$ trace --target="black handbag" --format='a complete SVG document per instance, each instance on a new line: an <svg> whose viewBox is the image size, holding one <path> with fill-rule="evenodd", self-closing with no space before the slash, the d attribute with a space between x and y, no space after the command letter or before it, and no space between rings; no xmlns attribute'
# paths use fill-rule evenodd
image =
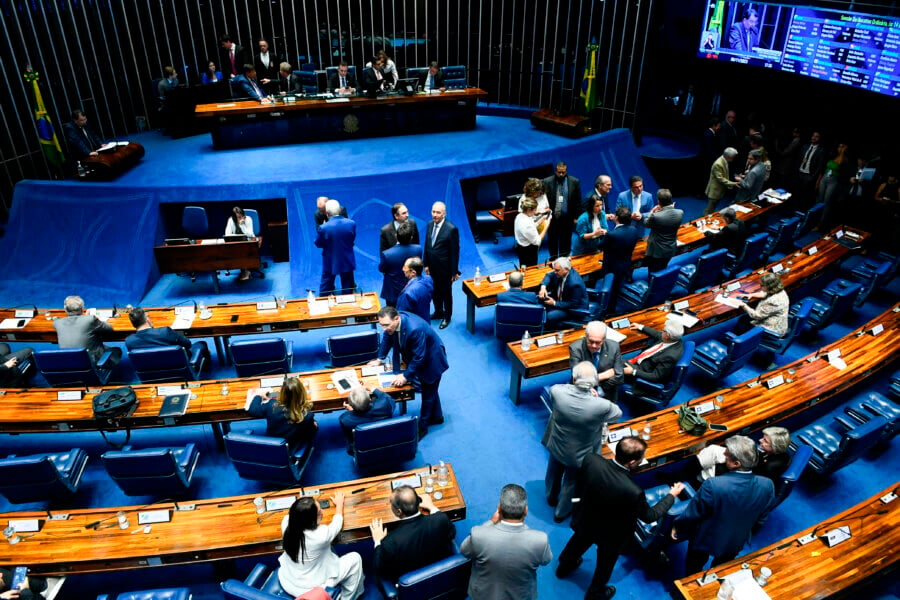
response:
<svg viewBox="0 0 900 600"><path fill-rule="evenodd" d="M693 407L683 404L678 409L678 419L679 427L687 433L694 435L703 435L708 429L708 422L701 416L696 413Z"/></svg>
<svg viewBox="0 0 900 600"><path fill-rule="evenodd" d="M131 431L130 425L126 425L126 440L120 445L109 441L106 436L104 424L112 431L120 428L120 420L125 419L133 415L139 403L138 398L132 386L125 386L104 391L96 395L93 399L93 411L94 417L98 422L100 432L107 444L120 448L127 444L130 439Z"/></svg>

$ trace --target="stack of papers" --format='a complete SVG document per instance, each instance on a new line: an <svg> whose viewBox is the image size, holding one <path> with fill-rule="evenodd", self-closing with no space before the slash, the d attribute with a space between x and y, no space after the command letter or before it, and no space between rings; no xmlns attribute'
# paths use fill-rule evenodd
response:
<svg viewBox="0 0 900 600"><path fill-rule="evenodd" d="M310 316L319 316L324 315L329 313L329 307L327 299L323 300L315 300L308 303Z"/></svg>
<svg viewBox="0 0 900 600"><path fill-rule="evenodd" d="M733 298L723 296L720 294L716 296L715 301L724 304L733 308L737 308L740 306L739 301Z"/></svg>
<svg viewBox="0 0 900 600"><path fill-rule="evenodd" d="M177 307L175 310L175 320L171 327L174 329L188 329L190 328L195 317L195 313L193 307Z"/></svg>
<svg viewBox="0 0 900 600"><path fill-rule="evenodd" d="M729 207L733 209L737 212L744 213L744 214L752 212L752 209L738 204L733 204Z"/></svg>

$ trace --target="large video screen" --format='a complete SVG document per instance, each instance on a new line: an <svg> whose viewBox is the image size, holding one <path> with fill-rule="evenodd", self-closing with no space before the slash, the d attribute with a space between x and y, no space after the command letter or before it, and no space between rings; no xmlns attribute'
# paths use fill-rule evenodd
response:
<svg viewBox="0 0 900 600"><path fill-rule="evenodd" d="M715 60L755 65L848 85L891 96L900 96L900 19L853 12L809 7L793 7L753 2L736 2L714 0L707 3L698 56Z"/></svg>

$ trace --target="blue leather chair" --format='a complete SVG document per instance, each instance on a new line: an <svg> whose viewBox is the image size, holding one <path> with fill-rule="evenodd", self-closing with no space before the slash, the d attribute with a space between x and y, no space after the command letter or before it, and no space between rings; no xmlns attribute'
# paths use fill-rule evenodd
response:
<svg viewBox="0 0 900 600"><path fill-rule="evenodd" d="M900 429L900 407L878 392L870 391L861 394L853 399L844 409L857 423L864 423L874 417L882 417L888 422L888 426L883 433L883 437L887 440L893 437Z"/></svg>
<svg viewBox="0 0 900 600"><path fill-rule="evenodd" d="M857 296L862 288L861 284L842 279L837 279L830 284L822 291L823 297L814 302L808 321L808 327L814 331L819 331L839 319L853 308Z"/></svg>
<svg viewBox="0 0 900 600"><path fill-rule="evenodd" d="M299 70L305 72L315 72L317 69L317 64L313 62L307 62L302 64L301 62Z"/></svg>
<svg viewBox="0 0 900 600"><path fill-rule="evenodd" d="M773 503L759 519L755 526L758 528L764 525L770 513L790 495L803 472L806 468L813 453L813 448L804 444L799 444L793 453L791 462L776 484L775 495Z"/></svg>
<svg viewBox="0 0 900 600"><path fill-rule="evenodd" d="M666 514L657 521L648 523L638 520L634 531L635 540L641 549L647 552L657 552L677 542L671 539L671 532L673 524L676 518L683 513L692 498L696 495L696 491L689 485L685 485L683 493L687 495L688 499L677 498ZM662 485L644 490L648 505L653 506L667 495L670 489L670 485Z"/></svg>
<svg viewBox="0 0 900 600"><path fill-rule="evenodd" d="M225 600L283 600L287 599L294 600L294 596L284 591L278 580L277 569L270 570L265 564L258 563L244 580L229 579L220 584ZM340 588L325 588L326 592L334 598L339 596Z"/></svg>
<svg viewBox="0 0 900 600"><path fill-rule="evenodd" d="M353 458L357 467L362 470L389 465L394 465L412 460L416 457L418 446L418 416L404 415L374 422L359 425L353 429Z"/></svg>
<svg viewBox="0 0 900 600"><path fill-rule="evenodd" d="M658 271L650 273L646 281L641 280L622 286L619 297L628 307L627 311L640 310L649 306L660 304L670 295L680 273L680 266L675 264Z"/></svg>
<svg viewBox="0 0 900 600"><path fill-rule="evenodd" d="M502 222L493 216L489 211L503 206L503 202L498 182L495 179L479 181L475 190L474 196L476 231L476 242L479 241L480 234L484 231L490 231L491 238L495 244L499 242L499 238L495 235L502 225Z"/></svg>
<svg viewBox="0 0 900 600"><path fill-rule="evenodd" d="M728 253L729 263L724 274L726 279L733 279L743 276L744 272L753 268L759 261L768 239L768 234L764 233L758 233L747 237L740 253L736 256Z"/></svg>
<svg viewBox="0 0 900 600"><path fill-rule="evenodd" d="M531 336L543 334L546 317L546 312L543 306L539 305L510 303L498 303L495 308L494 329L494 336L505 341L520 339L527 330Z"/></svg>
<svg viewBox="0 0 900 600"><path fill-rule="evenodd" d="M69 495L75 492L80 484L88 458L87 454L83 449L74 448L66 452L49 453L26 456L18 456L12 455L0 460L0 493L11 503L17 504L22 503L51 501L63 495Z"/></svg>
<svg viewBox="0 0 900 600"><path fill-rule="evenodd" d="M246 216L251 218L253 225L253 235L258 238L261 233L261 225L259 215L257 209L243 209ZM251 276L256 276L265 279L265 274L262 269L268 268L268 262L262 261L260 269L250 269Z"/></svg>
<svg viewBox="0 0 900 600"><path fill-rule="evenodd" d="M102 594L97 596L97 600L191 600L191 594L188 588L180 587L182 588L164 588L149 590L130 592L123 592L113 597L107 594Z"/></svg>
<svg viewBox="0 0 900 600"><path fill-rule="evenodd" d="M895 398L900 399L900 370L891 375L890 382L889 391L891 395Z"/></svg>
<svg viewBox="0 0 900 600"><path fill-rule="evenodd" d="M305 94L314 95L319 93L318 82L318 78L316 70L310 70L302 69L298 72L295 72L301 85L302 92Z"/></svg>
<svg viewBox="0 0 900 600"><path fill-rule="evenodd" d="M106 384L115 365L111 351L107 350L95 364L85 348L68 348L64 349L43 350L34 353L35 362L40 372L51 387L94 386L102 386Z"/></svg>
<svg viewBox="0 0 900 600"><path fill-rule="evenodd" d="M371 329L370 331L333 336L326 339L326 347L332 367L342 367L363 364L378 357L379 343L379 335L377 331Z"/></svg>
<svg viewBox="0 0 900 600"><path fill-rule="evenodd" d="M661 408L668 405L681 387L694 354L695 343L691 341L683 342L684 348L682 356L677 362L671 377L667 382L661 383L650 382L638 377L632 384L624 384L620 389L620 393L657 408Z"/></svg>
<svg viewBox="0 0 900 600"><path fill-rule="evenodd" d="M235 341L229 342L229 350L238 377L254 377L263 375L280 374L287 373L291 370L293 358L293 347L292 342L281 338L261 338Z"/></svg>
<svg viewBox="0 0 900 600"><path fill-rule="evenodd" d="M141 383L150 383L180 381L193 381L199 378L202 370L209 367L209 351L206 343L201 341L193 344L190 352L181 346L163 346L142 348L129 351L129 358Z"/></svg>
<svg viewBox="0 0 900 600"><path fill-rule="evenodd" d="M794 236L794 247L801 248L807 245L804 238L821 220L821 216L825 207L824 203L817 203L806 211L796 211L794 215L801 219Z"/></svg>
<svg viewBox="0 0 900 600"><path fill-rule="evenodd" d="M406 73L406 78L419 78L423 73L428 71L429 67L425 66L426 67L413 67L407 68Z"/></svg>
<svg viewBox="0 0 900 600"><path fill-rule="evenodd" d="M186 236L192 239L197 239L204 238L208 233L209 227L207 214L204 207L190 206L186 206L183 211L182 218L182 228Z"/></svg>
<svg viewBox="0 0 900 600"><path fill-rule="evenodd" d="M471 570L471 560L457 553L439 561L410 572L403 575L395 582L376 576L376 585L386 600L406 600L463 599L467 597L467 591Z"/></svg>
<svg viewBox="0 0 900 600"><path fill-rule="evenodd" d="M444 84L447 89L466 89L467 87L466 67L462 65L458 65L456 66L445 66L441 68L442 73L444 77Z"/></svg>
<svg viewBox="0 0 900 600"><path fill-rule="evenodd" d="M813 448L813 454L810 459L810 467L820 475L830 474L842 467L855 461L868 451L882 439L883 432L890 426L884 417L874 417L862 424L857 425L853 420L842 415L837 416L833 412L824 418L796 433L793 438ZM797 449L798 441L791 441L791 448Z"/></svg>
<svg viewBox="0 0 900 600"><path fill-rule="evenodd" d="M727 249L721 248L712 252L701 255L696 263L683 266L680 270L676 284L685 289L687 293L693 293L698 290L721 282L721 272L725 267L728 257Z"/></svg>
<svg viewBox="0 0 900 600"><path fill-rule="evenodd" d="M127 446L119 450L106 451L101 457L108 473L126 495L135 496L149 495L164 496L181 494L188 490L199 459L199 452L193 442L183 447L165 447L134 450Z"/></svg>
<svg viewBox="0 0 900 600"><path fill-rule="evenodd" d="M863 288L856 301L856 306L861 306L875 288L881 288L887 286L894 276L900 263L900 254L895 256L885 253L863 256L853 256L840 265L840 271L849 278L862 284Z"/></svg>
<svg viewBox="0 0 900 600"><path fill-rule="evenodd" d="M710 340L700 345L697 349L692 360L692 365L710 377L718 379L723 378L742 368L759 348L763 333L763 327L753 327L739 336L731 332L726 332L724 343L714 340Z"/></svg>
<svg viewBox="0 0 900 600"><path fill-rule="evenodd" d="M588 288L588 292L589 304L587 321L598 320L602 320L606 314L610 311L610 301L612 297L612 288L614 280L614 275L609 273L598 281L594 288Z"/></svg>
<svg viewBox="0 0 900 600"><path fill-rule="evenodd" d="M305 444L296 448L291 448L285 439L254 434L249 432L236 432L232 431L224 436L226 451L241 478L281 485L289 485L298 483L313 452L312 440Z"/></svg>
<svg viewBox="0 0 900 600"><path fill-rule="evenodd" d="M766 230L770 237L762 253L762 257L764 261L768 261L771 256L779 252L787 251L789 245L793 244L794 236L801 222L800 217L796 216L786 218L782 219L768 226Z"/></svg>
<svg viewBox="0 0 900 600"><path fill-rule="evenodd" d="M777 355L783 354L805 328L815 302L814 298L809 297L804 299L796 305L791 307L788 323L788 330L784 336L779 336L767 329L763 328L762 338L760 341L760 348L767 350Z"/></svg>
<svg viewBox="0 0 900 600"><path fill-rule="evenodd" d="M326 80L327 81L331 79L332 75L336 75L338 72L338 66L330 66L325 68ZM356 77L356 65L348 65L348 74Z"/></svg>

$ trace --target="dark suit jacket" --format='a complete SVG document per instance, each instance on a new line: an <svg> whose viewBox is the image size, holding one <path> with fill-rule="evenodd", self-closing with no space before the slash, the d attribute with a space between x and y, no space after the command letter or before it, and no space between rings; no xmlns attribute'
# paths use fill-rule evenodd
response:
<svg viewBox="0 0 900 600"><path fill-rule="evenodd" d="M417 315L427 322L430 320L430 306L433 294L433 281L431 277L423 274L422 276L409 280L397 298L396 306L397 310L412 313Z"/></svg>
<svg viewBox="0 0 900 600"><path fill-rule="evenodd" d="M497 304L525 304L540 305L542 304L536 293L518 288L513 288L497 294Z"/></svg>
<svg viewBox="0 0 900 600"><path fill-rule="evenodd" d="M393 220L380 228L379 249L382 252L396 245L397 241L396 227L394 225L394 221ZM418 227L415 221L409 218L409 222L413 228L412 244L420 244L420 237Z"/></svg>
<svg viewBox="0 0 900 600"><path fill-rule="evenodd" d="M809 162L808 169L811 176L816 177L823 172L826 162L825 149L821 142L813 151L810 157ZM801 149L797 156L797 166L798 170L802 165L805 157L810 148L811 144L807 143Z"/></svg>
<svg viewBox="0 0 900 600"><path fill-rule="evenodd" d="M90 127L80 128L72 122L63 123L63 128L68 148L72 159L77 160L82 160L102 145L102 141Z"/></svg>
<svg viewBox="0 0 900 600"><path fill-rule="evenodd" d="M313 214L315 223L318 230L319 226L320 227L328 220L325 212L320 212L317 208ZM347 219L348 214L345 206L341 206L341 216Z"/></svg>
<svg viewBox="0 0 900 600"><path fill-rule="evenodd" d="M382 80L377 79L374 67L369 67L364 69L363 68L362 79L362 87L367 92L377 91L383 89L384 84L388 81L382 72Z"/></svg>
<svg viewBox="0 0 900 600"><path fill-rule="evenodd" d="M444 77L442 71L439 69L437 74L434 77L434 88L440 88L444 87ZM425 69L422 73L419 74L419 80L418 84L424 88L426 84L428 77L430 73L429 69Z"/></svg>
<svg viewBox="0 0 900 600"><path fill-rule="evenodd" d="M378 268L380 272L384 274L381 296L386 301L395 304L401 292L407 284L407 280L402 270L404 263L408 258L417 257L422 257L422 247L416 243L408 245L396 245L381 252L380 260Z"/></svg>
<svg viewBox="0 0 900 600"><path fill-rule="evenodd" d="M424 256L424 265L429 268L431 276L436 279L440 277L451 277L459 273L459 255L460 249L459 232L455 225L445 218L439 231L437 238L432 245L432 238L435 225L433 220L429 222L426 233Z"/></svg>
<svg viewBox="0 0 900 600"><path fill-rule="evenodd" d="M646 255L649 257L670 258L675 255L677 244L677 233L683 219L683 210L668 206L650 215L646 221L646 226L651 230L648 238Z"/></svg>
<svg viewBox="0 0 900 600"><path fill-rule="evenodd" d="M395 580L404 574L438 561L456 552L453 543L455 532L455 526L444 512L438 512L433 514L421 515L399 521L396 525L375 549L374 557L376 572L382 577Z"/></svg>
<svg viewBox="0 0 900 600"><path fill-rule="evenodd" d="M276 399L272 398L267 401L261 396L256 396L251 402L248 412L252 417L265 418L267 423L266 430L266 436L283 438L292 446L297 446L310 440L315 434L317 430L316 422L312 413L308 413L301 423L293 423L288 420L282 406Z"/></svg>
<svg viewBox="0 0 900 600"><path fill-rule="evenodd" d="M289 94L300 94L303 90L301 82L299 78L295 73L291 73L288 77L282 77L279 73L277 80L279 91Z"/></svg>
<svg viewBox="0 0 900 600"><path fill-rule="evenodd" d="M126 338L125 343L128 350L154 347L178 345L187 349L191 349L191 343L183 333L176 331L169 327L153 327L137 331Z"/></svg>
<svg viewBox="0 0 900 600"><path fill-rule="evenodd" d="M587 346L586 338L582 338L569 346L569 369L573 369L578 363L586 361L596 365L598 372L614 368L615 376L600 383L604 397L615 400L616 394L616 388L624 382L623 362L619 344L609 339L605 340L599 352L599 365L594 363L593 357Z"/></svg>
<svg viewBox="0 0 900 600"><path fill-rule="evenodd" d="M565 209L561 216L565 223L567 223L569 228L573 227L575 222L584 210L581 204L582 198L579 180L572 176L566 176L567 196ZM557 182L555 175L546 178L542 180L544 191L547 197L551 210L555 210L558 199L560 186Z"/></svg>
<svg viewBox="0 0 900 600"><path fill-rule="evenodd" d="M352 440L352 431L357 426L363 424L391 418L394 412L395 403L392 397L380 390L376 389L371 392L371 403L368 411L362 413L358 413L354 411L345 411L340 415L339 420L342 431L348 440Z"/></svg>
<svg viewBox="0 0 900 600"><path fill-rule="evenodd" d="M711 250L716 250L722 248L726 248L732 255L738 256L747 237L746 224L742 221L737 219L717 232L705 232L704 235L709 239L709 246Z"/></svg>
<svg viewBox="0 0 900 600"><path fill-rule="evenodd" d="M645 228L646 221L649 216L652 209L656 204L652 195L648 191L643 191L640 200L640 213L642 217L640 221L632 221L631 226L635 228L639 231L639 237L643 237L646 233ZM633 212L632 195L630 188L620 193L617 198L616 207L620 206L624 206Z"/></svg>
<svg viewBox="0 0 900 600"><path fill-rule="evenodd" d="M101 358L106 349L101 338L113 332L112 326L91 315L86 313L79 315L72 315L54 320L53 324L56 331L59 348L70 348L85 347L95 362Z"/></svg>
<svg viewBox="0 0 900 600"><path fill-rule="evenodd" d="M250 79L243 75L238 75L231 80L232 94L234 98L250 98L256 100L261 100L266 96L261 83L257 79L254 83L258 86L255 89Z"/></svg>
<svg viewBox="0 0 900 600"><path fill-rule="evenodd" d="M316 247L322 248L322 257L323 273L338 274L355 270L356 264L354 249L356 230L355 222L340 215L332 217L319 228L315 242Z"/></svg>
<svg viewBox="0 0 900 600"><path fill-rule="evenodd" d="M573 530L597 540L621 552L633 535L637 519L648 523L660 519L674 503L674 496L668 495L651 508L648 504L643 490L634 483L628 470L615 463L596 454L588 454L579 469L574 496L582 498L580 502L575 503L571 523Z"/></svg>
<svg viewBox="0 0 900 600"><path fill-rule="evenodd" d="M338 89L340 89L340 75L335 71L328 80L328 91L333 92ZM349 72L346 76L347 83L347 87L357 90L360 89L354 73Z"/></svg>
<svg viewBox="0 0 900 600"><path fill-rule="evenodd" d="M587 309L589 305L586 287L582 278L574 269L570 269L563 288L562 299L557 299L557 291L560 283L560 279L554 271L547 272L540 285L545 287L548 294L556 300L555 308L562 310Z"/></svg>
<svg viewBox="0 0 900 600"><path fill-rule="evenodd" d="M256 69L258 79L260 80L264 79L275 80L278 78L280 65L282 59L270 49L269 56L269 63L273 66L265 65L262 63L260 54L255 54L253 63Z"/></svg>
<svg viewBox="0 0 900 600"><path fill-rule="evenodd" d="M236 43L234 43L235 69L234 75L240 75L243 71L243 65L247 63L247 55L245 49ZM220 47L220 56L218 65L222 70L226 79L232 74L231 67L231 62L229 56L229 51Z"/></svg>
<svg viewBox="0 0 900 600"><path fill-rule="evenodd" d="M406 312L400 312L401 324L399 331L390 335L385 332L382 337L379 349L379 357L384 359L392 349L398 350L406 368L402 373L408 380L415 377L426 383L435 383L449 367L447 360L446 350L440 338L427 321L414 314ZM394 360L393 365L400 365L398 361Z"/></svg>
<svg viewBox="0 0 900 600"><path fill-rule="evenodd" d="M680 340L644 360L640 364L635 366L635 376L654 383L665 382L670 378L676 364L683 354L683 342ZM647 335L653 340L647 348L661 341L661 332L651 327L644 326L641 331Z"/></svg>
<svg viewBox="0 0 900 600"><path fill-rule="evenodd" d="M633 266L633 256L634 248L641 235L639 231L632 225L626 226L616 226L615 229L609 230L604 240L603 251L603 262L601 270L601 278L609 273L614 273L618 279L632 272Z"/></svg>

